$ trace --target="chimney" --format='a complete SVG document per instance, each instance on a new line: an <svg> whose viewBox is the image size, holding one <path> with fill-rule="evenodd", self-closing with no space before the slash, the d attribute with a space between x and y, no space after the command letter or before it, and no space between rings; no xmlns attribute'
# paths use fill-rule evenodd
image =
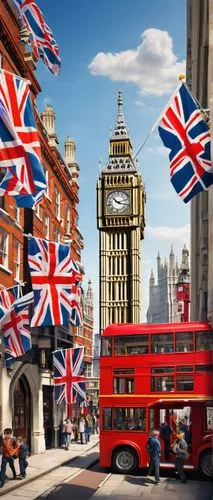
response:
<svg viewBox="0 0 213 500"><path fill-rule="evenodd" d="M59 143L57 135L55 131L55 120L56 116L54 111L52 105L48 104L43 112L40 113L41 119L46 130L48 134L49 140L49 145L52 146L57 147L58 142Z"/></svg>
<svg viewBox="0 0 213 500"><path fill-rule="evenodd" d="M76 145L74 141L74 140L67 136L67 140L65 142L65 161L72 178L72 182L78 186L79 186L78 177L79 179L79 171L80 169L78 164L75 159Z"/></svg>

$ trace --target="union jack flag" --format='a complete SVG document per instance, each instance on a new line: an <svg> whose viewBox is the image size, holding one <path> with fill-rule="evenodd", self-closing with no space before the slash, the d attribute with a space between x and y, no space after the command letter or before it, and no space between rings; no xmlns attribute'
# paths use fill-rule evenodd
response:
<svg viewBox="0 0 213 500"><path fill-rule="evenodd" d="M83 322L83 310L82 297L83 291L79 282L76 282L76 283L72 285L71 292L71 312L70 323L74 326L82 326Z"/></svg>
<svg viewBox="0 0 213 500"><path fill-rule="evenodd" d="M213 172L210 149L210 131L193 97L183 82L176 94L168 105L159 126L159 134L165 146L171 150L169 155L170 161L170 175L171 181L176 191L186 204L189 201L200 192L207 189L213 182Z"/></svg>
<svg viewBox="0 0 213 500"><path fill-rule="evenodd" d="M70 321L71 309L71 287L76 281L80 281L82 277L77 263L71 259L70 247L59 243L51 242L35 238L29 238L29 242L28 246L29 252L28 260L31 274L32 287L34 292L34 314L31 322L31 326L68 325Z"/></svg>
<svg viewBox="0 0 213 500"><path fill-rule="evenodd" d="M29 324L29 312L28 307L31 302L32 304L33 296L33 292L30 293L18 299L11 304L11 307L5 310L5 314L1 317L0 322L0 328L3 334L4 350L5 354L6 366L10 367L14 361L14 358L21 356L31 349L31 338Z"/></svg>
<svg viewBox="0 0 213 500"><path fill-rule="evenodd" d="M79 403L86 400L85 377L82 375L83 371L83 365L84 347L80 347L76 348L71 348L58 350L53 352L54 381L56 405L64 402L68 404L76 402L77 399Z"/></svg>
<svg viewBox="0 0 213 500"><path fill-rule="evenodd" d="M29 42L37 59L40 57L47 66L48 68L53 74L58 75L60 71L61 62L59 56L59 49L57 44L53 37L52 32L50 28L47 24L41 11L34 0L12 0L18 9L24 24L30 34Z"/></svg>
<svg viewBox="0 0 213 500"><path fill-rule="evenodd" d="M15 196L17 205L21 207L33 207L35 202L44 192L46 188L46 182L41 159L40 145L37 131L35 125L29 87L27 81L15 75L0 70L0 166L6 173L3 179L0 183L0 196L7 194Z"/></svg>

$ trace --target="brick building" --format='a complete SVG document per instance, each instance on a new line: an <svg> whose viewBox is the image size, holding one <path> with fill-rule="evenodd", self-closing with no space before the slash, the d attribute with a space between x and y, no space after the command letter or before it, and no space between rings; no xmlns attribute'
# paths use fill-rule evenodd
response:
<svg viewBox="0 0 213 500"><path fill-rule="evenodd" d="M42 152L42 159L48 186L47 195L34 210L17 208L13 197L0 198L0 284L4 287L11 287L28 279L26 255L27 239L23 234L31 233L35 236L55 241L68 242L71 246L71 257L81 265L81 251L83 247L83 238L78 226L78 210L79 166L75 159L75 142L68 137L65 143L65 155L63 159L57 148L59 143L55 128L55 113L50 105L39 115L36 108L36 98L41 89L34 73L35 63L31 53L26 51L25 40L25 33L20 32L20 26L10 1L2 0L0 15L0 52L2 68L31 81L31 93ZM0 360L0 432L5 426L12 425L15 432L26 436L34 453L42 452L46 447L57 446L60 423L66 412L65 406L56 406L54 401L52 371L52 351L57 348L85 345L85 363L87 372L92 361L93 321L93 308L91 296L91 284L89 283L84 302L85 320L82 328L49 327L32 329L32 337L33 349L24 355L20 361L15 362L12 371L6 370L3 355Z"/></svg>

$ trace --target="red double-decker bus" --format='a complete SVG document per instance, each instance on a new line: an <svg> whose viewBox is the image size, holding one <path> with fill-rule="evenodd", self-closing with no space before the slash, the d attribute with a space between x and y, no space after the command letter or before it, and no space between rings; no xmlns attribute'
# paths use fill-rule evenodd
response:
<svg viewBox="0 0 213 500"><path fill-rule="evenodd" d="M108 327L103 332L100 365L100 465L109 467L113 466L118 472L130 473L137 467L146 467L148 463L148 456L146 448L147 439L152 429L159 429L165 420L170 426L172 431L165 458L165 443L160 437L162 444L162 467L172 467L174 460L171 446L178 430L184 431L188 445L189 457L185 466L200 471L207 476L213 476L213 455L212 450L213 428L213 334L211 326L204 322L189 322L187 323L159 324L115 324Z"/></svg>

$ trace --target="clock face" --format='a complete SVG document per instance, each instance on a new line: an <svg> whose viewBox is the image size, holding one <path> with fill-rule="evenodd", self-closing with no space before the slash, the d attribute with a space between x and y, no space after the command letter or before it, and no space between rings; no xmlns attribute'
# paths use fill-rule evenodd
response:
<svg viewBox="0 0 213 500"><path fill-rule="evenodd" d="M119 191L112 191L107 195L106 202L107 211L114 214L124 212L130 208L130 193L127 191L121 190L117 190Z"/></svg>

